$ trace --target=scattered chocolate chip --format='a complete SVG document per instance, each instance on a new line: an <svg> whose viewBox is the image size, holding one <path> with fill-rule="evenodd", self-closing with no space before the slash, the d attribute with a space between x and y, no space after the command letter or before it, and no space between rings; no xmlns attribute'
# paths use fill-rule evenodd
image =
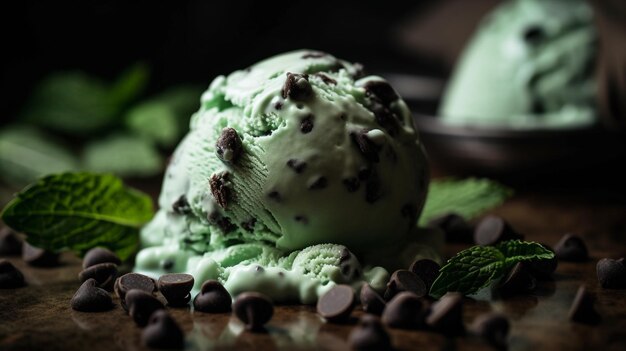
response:
<svg viewBox="0 0 626 351"><path fill-rule="evenodd" d="M282 199L282 197L278 191L270 191L267 196L271 199L275 201L280 202Z"/></svg>
<svg viewBox="0 0 626 351"><path fill-rule="evenodd" d="M120 299L122 303L122 307L127 311L127 307L125 304L125 296L128 291L132 289L138 289L150 293L156 292L156 285L155 281L151 278L141 274L137 273L128 273L116 279L114 286L114 290L116 294Z"/></svg>
<svg viewBox="0 0 626 351"><path fill-rule="evenodd" d="M470 329L475 335L485 340L494 347L499 350L505 350L507 345L507 339L510 328L510 324L506 316L498 313L487 313L477 316L471 325Z"/></svg>
<svg viewBox="0 0 626 351"><path fill-rule="evenodd" d="M558 265L558 261L556 256L551 259L535 260L525 261L524 264L525 268L538 280L547 280L552 279L552 276ZM548 245L540 244L545 248L553 252L555 252Z"/></svg>
<svg viewBox="0 0 626 351"><path fill-rule="evenodd" d="M233 307L235 315L244 323L247 330L255 332L264 332L265 330L264 325L272 318L274 308L271 300L266 296L260 293L254 292L246 292L239 295L235 300Z"/></svg>
<svg viewBox="0 0 626 351"><path fill-rule="evenodd" d="M172 205L173 212L182 215L191 213L191 208L189 204L185 195L181 195Z"/></svg>
<svg viewBox="0 0 626 351"><path fill-rule="evenodd" d="M295 221L304 224L308 224L308 218L306 216L300 215L296 215L294 218Z"/></svg>
<svg viewBox="0 0 626 351"><path fill-rule="evenodd" d="M227 184L228 183L229 173L227 172L220 172L222 173L213 174L209 181L210 188L213 196L218 205L225 209L227 208L228 203L230 199L230 189Z"/></svg>
<svg viewBox="0 0 626 351"><path fill-rule="evenodd" d="M231 311L232 300L231 296L221 283L216 280L208 280L203 283L200 293L194 298L193 306L195 310L208 313L222 313Z"/></svg>
<svg viewBox="0 0 626 351"><path fill-rule="evenodd" d="M191 297L190 292L194 284L194 279L192 275L179 273L174 273L170 274L164 274L157 281L158 289L166 299L169 305L174 306L182 306L187 305Z"/></svg>
<svg viewBox="0 0 626 351"><path fill-rule="evenodd" d="M500 293L505 296L510 296L527 293L533 291L536 287L536 280L525 268L525 263L518 262L511 270L501 282L499 288Z"/></svg>
<svg viewBox="0 0 626 351"><path fill-rule="evenodd" d="M83 269L99 264L104 263L111 263L115 265L121 265L121 260L117 255L111 251L105 248L99 247L90 249L83 258L82 265Z"/></svg>
<svg viewBox="0 0 626 351"><path fill-rule="evenodd" d="M444 233L446 242L453 243L473 243L473 229L467 221L461 216L455 213L449 213L444 215L437 217L429 222L428 226L441 229Z"/></svg>
<svg viewBox="0 0 626 351"><path fill-rule="evenodd" d="M391 339L389 335L384 328L379 318L372 315L363 315L359 320L358 325L349 333L348 341L352 350L359 351L379 351L392 350Z"/></svg>
<svg viewBox="0 0 626 351"><path fill-rule="evenodd" d="M316 73L315 75L319 77L325 84L330 85L336 85L337 83L338 82L334 79L325 74L321 73Z"/></svg>
<svg viewBox="0 0 626 351"><path fill-rule="evenodd" d="M79 273L78 277L81 282L84 282L89 279L95 279L97 287L102 288L108 291L113 291L114 282L117 277L118 272L117 265L112 263L100 263L89 266Z"/></svg>
<svg viewBox="0 0 626 351"><path fill-rule="evenodd" d="M161 268L164 270L168 271L173 269L175 264L175 262L171 259L164 259L161 263Z"/></svg>
<svg viewBox="0 0 626 351"><path fill-rule="evenodd" d="M217 140L215 147L216 147L216 153L219 159L224 162L230 164L236 162L240 156L242 152L243 147L242 142L236 130L232 128L228 127L223 129L220 135Z"/></svg>
<svg viewBox="0 0 626 351"><path fill-rule="evenodd" d="M302 56L303 59L314 58L319 58L327 56L329 54L322 52L308 52Z"/></svg>
<svg viewBox="0 0 626 351"><path fill-rule="evenodd" d="M430 291L431 286L438 276L439 274L440 265L434 261L429 259L418 259L411 264L409 270L415 274L424 282L427 292Z"/></svg>
<svg viewBox="0 0 626 351"><path fill-rule="evenodd" d="M481 220L476 227L474 233L474 240L476 244L484 246L493 245L500 242L509 240L522 239L522 236L515 232L511 226L501 217L490 215Z"/></svg>
<svg viewBox="0 0 626 351"><path fill-rule="evenodd" d="M249 232L253 232L256 223L256 219L254 218L252 218L247 221L241 223L241 227L245 230Z"/></svg>
<svg viewBox="0 0 626 351"><path fill-rule="evenodd" d="M0 289L9 289L18 288L24 286L25 282L23 274L12 264L8 261L4 259L0 259Z"/></svg>
<svg viewBox="0 0 626 351"><path fill-rule="evenodd" d="M35 247L24 241L22 248L22 259L28 264L33 266L44 267L52 267L58 265L59 254L50 251Z"/></svg>
<svg viewBox="0 0 626 351"><path fill-rule="evenodd" d="M343 248L341 251L339 259L339 263L341 263L349 261L352 256L351 252L346 248Z"/></svg>
<svg viewBox="0 0 626 351"><path fill-rule="evenodd" d="M583 240L579 237L575 235L571 234L567 234L561 238L561 239L555 246L555 254L557 259L565 261L580 262L586 261L589 257L588 252L586 245Z"/></svg>
<svg viewBox="0 0 626 351"><path fill-rule="evenodd" d="M142 327L146 326L151 315L157 310L165 308L163 304L152 294L142 290L136 289L131 289L126 294L124 300L130 315L138 326Z"/></svg>
<svg viewBox="0 0 626 351"><path fill-rule="evenodd" d="M360 63L357 62L353 63L354 72L352 75L355 80L359 79L365 76L365 71L364 66Z"/></svg>
<svg viewBox="0 0 626 351"><path fill-rule="evenodd" d="M592 294L587 291L585 286L581 285L579 288L571 306L568 315L570 320L581 323L594 324L598 322L600 318L600 316L597 312L594 307L594 302L595 298Z"/></svg>
<svg viewBox="0 0 626 351"><path fill-rule="evenodd" d="M379 103L373 103L369 108L372 112L378 125L379 125L388 132L389 135L393 137L397 135L399 130L398 119L396 115L388 108Z"/></svg>
<svg viewBox="0 0 626 351"><path fill-rule="evenodd" d="M296 159L289 159L286 164L287 166L293 170L298 174L301 174L306 169L307 163L303 161L300 161Z"/></svg>
<svg viewBox="0 0 626 351"><path fill-rule="evenodd" d="M399 99L399 96L391 86L390 84L384 81L368 81L364 86L367 96L374 97L380 100L384 106L389 106L393 102Z"/></svg>
<svg viewBox="0 0 626 351"><path fill-rule="evenodd" d="M446 335L458 335L463 334L465 330L462 317L463 315L463 298L461 294L448 292L440 300L433 305L429 314L426 319L426 323L432 328Z"/></svg>
<svg viewBox="0 0 626 351"><path fill-rule="evenodd" d="M218 227L222 232L223 233L229 233L233 231L237 228L230 220L230 219L224 216L218 212L216 211L217 212L212 212L208 217L209 222L214 225Z"/></svg>
<svg viewBox="0 0 626 351"><path fill-rule="evenodd" d="M279 101L280 102L276 102L274 105L275 109L277 110L281 110L283 106L283 103Z"/></svg>
<svg viewBox="0 0 626 351"><path fill-rule="evenodd" d="M15 255L19 255L22 251L22 241L11 228L7 227L3 227L0 231L0 255L5 256Z"/></svg>
<svg viewBox="0 0 626 351"><path fill-rule="evenodd" d="M372 176L366 181L365 188L365 198L366 202L370 203L374 203L382 197L382 188L381 183L377 176Z"/></svg>
<svg viewBox="0 0 626 351"><path fill-rule="evenodd" d="M72 298L70 303L72 308L75 310L83 312L96 312L109 310L113 307L113 303L111 297L108 292L103 289L96 287L97 283L95 279L88 279L81 285Z"/></svg>
<svg viewBox="0 0 626 351"><path fill-rule="evenodd" d="M377 315L381 315L385 307L386 303L382 296L368 284L366 282L362 287L360 293L360 300L362 308L365 312Z"/></svg>
<svg viewBox="0 0 626 351"><path fill-rule="evenodd" d="M382 320L384 324L394 328L411 329L419 328L423 323L425 312L425 306L418 296L410 292L404 291L394 296L386 305L382 314Z"/></svg>
<svg viewBox="0 0 626 351"><path fill-rule="evenodd" d="M141 339L143 344L148 347L156 349L176 349L183 348L184 344L184 334L178 325L170 315L164 310L157 310L150 316L148 324L142 331Z"/></svg>
<svg viewBox="0 0 626 351"><path fill-rule="evenodd" d="M283 87L282 92L282 98L289 98L295 101L304 101L308 99L313 96L313 91L311 86L308 80L308 75L304 74L287 73L287 78Z"/></svg>
<svg viewBox="0 0 626 351"><path fill-rule="evenodd" d="M623 257L617 260L607 258L603 258L597 263L596 268L597 276L601 286L606 289L622 289L626 288L626 268Z"/></svg>
<svg viewBox="0 0 626 351"><path fill-rule="evenodd" d="M410 292L414 294L418 297L422 297L427 295L428 291L425 284L419 276L412 272L407 270L397 270L392 275L387 285L387 288L384 295L385 300L389 301L397 294L404 291Z"/></svg>
<svg viewBox="0 0 626 351"><path fill-rule="evenodd" d="M308 188L308 189L312 190L325 189L328 183L327 178L323 176L319 176L309 183Z"/></svg>
<svg viewBox="0 0 626 351"><path fill-rule="evenodd" d="M348 192L354 192L358 190L360 186L360 182L358 178L354 177L349 177L351 178L346 178L342 180L342 182L346 188Z"/></svg>
<svg viewBox="0 0 626 351"><path fill-rule="evenodd" d="M354 308L355 302L355 298L353 288L347 285L336 285L329 290L323 295L319 299L317 303L317 313L329 322L336 323L342 323L347 321Z"/></svg>
<svg viewBox="0 0 626 351"><path fill-rule="evenodd" d="M302 119L301 122L300 127L300 131L304 134L311 132L314 126L313 121L313 115L308 115Z"/></svg>
<svg viewBox="0 0 626 351"><path fill-rule="evenodd" d="M533 25L525 29L523 33L523 38L528 44L532 45L536 45L542 41L545 37L545 33L543 29L537 25Z"/></svg>
<svg viewBox="0 0 626 351"><path fill-rule="evenodd" d="M368 161L376 163L380 160L378 153L380 148L373 142L370 139L367 135L368 130L362 130L358 132L354 132L350 133L351 138L358 148L361 153Z"/></svg>

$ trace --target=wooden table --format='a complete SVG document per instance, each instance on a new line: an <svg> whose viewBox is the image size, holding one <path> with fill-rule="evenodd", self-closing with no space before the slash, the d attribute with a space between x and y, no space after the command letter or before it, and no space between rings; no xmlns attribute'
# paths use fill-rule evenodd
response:
<svg viewBox="0 0 626 351"><path fill-rule="evenodd" d="M523 191L494 212L506 218L529 239L553 245L566 232L575 232L585 239L593 258L585 263L560 263L552 282L541 283L534 294L497 301L474 301L466 298L464 318L468 324L479 314L489 311L501 311L510 318L512 325L509 341L509 350L626 350L626 290L605 290L599 287L595 272L596 262L603 257L620 257L626 254L626 203L606 200L610 195L598 196L594 190L583 195L579 189L555 194L543 190ZM113 311L102 313L84 313L73 311L68 304L79 284L76 278L81 266L78 259L67 254L62 257L62 267L48 269L27 267L18 257L9 259L26 275L28 287L12 290L0 290L0 350L140 350L140 330L118 305ZM187 309L170 309L173 316L180 324L185 332L189 350L222 349L257 350L339 350L348 349L346 339L352 326L327 324L318 317L311 306L278 306L269 325L269 334L253 334L243 331L242 324L229 314L212 315L192 312ZM394 345L400 350L473 350L487 348L486 344L470 337L448 339L438 334L420 331L390 330ZM577 288L584 283L597 297L596 307L603 319L597 327L570 322L566 315ZM446 249L446 255L452 255L464 247L450 244Z"/></svg>

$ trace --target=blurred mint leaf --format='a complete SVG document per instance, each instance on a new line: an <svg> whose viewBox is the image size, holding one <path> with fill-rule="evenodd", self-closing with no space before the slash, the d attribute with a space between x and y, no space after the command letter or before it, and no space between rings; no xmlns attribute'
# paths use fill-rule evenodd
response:
<svg viewBox="0 0 626 351"><path fill-rule="evenodd" d="M157 100L153 100L137 105L128 111L125 118L125 122L129 129L144 138L152 140L162 146L168 147L172 146L178 141L181 136L180 126L177 122L177 117L174 111L166 104Z"/></svg>
<svg viewBox="0 0 626 351"><path fill-rule="evenodd" d="M12 228L27 235L27 241L35 246L55 251L69 249L81 254L96 246L104 246L114 251L124 260L137 250L139 235L139 228L152 218L153 212L152 201L150 197L136 190L124 186L121 180L109 174L82 173L65 173L47 176L30 185L20 192L16 196L4 209L1 215L3 221Z"/></svg>
<svg viewBox="0 0 626 351"><path fill-rule="evenodd" d="M518 240L512 240L499 243L495 246L506 258L507 264L511 266L518 262L529 260L535 260L550 259L554 258L554 253L544 247L540 244L535 242L525 242Z"/></svg>
<svg viewBox="0 0 626 351"><path fill-rule="evenodd" d="M80 168L78 159L60 143L54 141L52 137L34 128L25 126L11 126L0 131L0 177L12 185L23 186L46 174L53 172L55 173L76 170Z"/></svg>
<svg viewBox="0 0 626 351"><path fill-rule="evenodd" d="M431 182L423 211L419 223L421 225L426 225L428 221L438 216L448 213L454 212L468 219L499 205L512 195L513 191L509 188L494 181L483 179L470 178L461 180L450 178L435 180Z"/></svg>
<svg viewBox="0 0 626 351"><path fill-rule="evenodd" d="M87 145L84 150L83 157L83 162L85 169L95 172L108 172L113 173L119 176L137 176L139 177L157 175L163 169L163 161L161 156L155 146L149 141L137 136L122 134L117 134L108 137L102 140L95 141Z"/></svg>
<svg viewBox="0 0 626 351"><path fill-rule="evenodd" d="M149 67L144 63L137 63L122 73L117 79L110 89L110 101L116 106L124 106L136 99L144 90L147 85L149 78Z"/></svg>

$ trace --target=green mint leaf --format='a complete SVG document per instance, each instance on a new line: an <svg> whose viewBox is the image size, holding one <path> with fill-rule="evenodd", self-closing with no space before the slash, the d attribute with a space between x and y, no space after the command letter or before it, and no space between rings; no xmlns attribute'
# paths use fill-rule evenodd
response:
<svg viewBox="0 0 626 351"><path fill-rule="evenodd" d="M117 134L108 137L102 140L96 141L86 145L83 155L84 166L88 171L103 173L113 173L119 176L129 176L144 177L156 175L162 171L163 165L162 157L154 145L149 141L136 136L121 134Z"/></svg>
<svg viewBox="0 0 626 351"><path fill-rule="evenodd" d="M445 179L435 180L431 182L423 211L418 224L425 225L432 219L443 214L453 212L470 219L488 210L501 204L506 199L512 195L512 190L496 182L486 179L478 179L472 178L460 180L448 178Z"/></svg>
<svg viewBox="0 0 626 351"><path fill-rule="evenodd" d="M550 259L554 258L554 253L544 247L540 244L535 242L525 242L518 240L512 240L510 241L502 242L494 246L506 257L505 260L507 265L512 267L515 263L523 261Z"/></svg>
<svg viewBox="0 0 626 351"><path fill-rule="evenodd" d="M138 97L144 90L147 85L149 78L149 67L144 63L137 63L122 73L117 79L110 89L109 94L109 98L112 104L115 106L121 107L126 105Z"/></svg>
<svg viewBox="0 0 626 351"><path fill-rule="evenodd" d="M8 183L20 187L25 185L50 172L59 173L59 172L79 170L79 163L77 157L61 144L45 133L31 127L23 126L11 126L0 131L0 177Z"/></svg>
<svg viewBox="0 0 626 351"><path fill-rule="evenodd" d="M162 146L168 147L172 146L178 141L182 134L180 128L177 118L173 110L165 103L156 100L142 103L129 110L125 117L125 121L130 130L136 133L142 137L153 141Z"/></svg>
<svg viewBox="0 0 626 351"><path fill-rule="evenodd" d="M150 197L136 190L125 187L120 179L110 174L79 173L64 173L47 176L30 185L20 192L16 196L4 209L1 216L4 223L17 231L25 233L28 241L35 246L55 251L69 249L81 254L96 246L104 246L114 251L124 260L137 250L139 235L139 228L151 218L153 213L152 201Z"/></svg>

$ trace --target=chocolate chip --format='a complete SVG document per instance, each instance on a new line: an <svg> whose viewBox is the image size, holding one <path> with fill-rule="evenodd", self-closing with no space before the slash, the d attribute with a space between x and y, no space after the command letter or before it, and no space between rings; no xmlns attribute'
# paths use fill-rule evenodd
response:
<svg viewBox="0 0 626 351"><path fill-rule="evenodd" d="M227 184L229 176L229 172L220 172L222 173L213 174L209 181L211 192L214 198L218 205L225 209L227 208L228 203L230 199L230 189Z"/></svg>
<svg viewBox="0 0 626 351"><path fill-rule="evenodd" d="M111 263L115 265L121 265L121 260L117 255L111 251L105 248L99 247L90 249L83 258L82 265L83 269L99 264L104 263Z"/></svg>
<svg viewBox="0 0 626 351"><path fill-rule="evenodd" d="M244 323L247 330L255 332L264 332L265 330L264 325L270 320L273 315L274 309L273 304L269 298L261 293L253 292L246 292L239 295L235 300L233 307L235 315Z"/></svg>
<svg viewBox="0 0 626 351"><path fill-rule="evenodd" d="M329 290L323 295L319 299L316 306L318 314L324 318L329 322L336 323L343 323L347 321L354 308L355 302L355 298L353 288L347 285L336 285Z"/></svg>
<svg viewBox="0 0 626 351"><path fill-rule="evenodd" d="M360 318L357 326L349 333L348 341L352 350L359 351L379 351L392 350L391 339L389 335L384 328L379 318L371 315L365 315Z"/></svg>
<svg viewBox="0 0 626 351"><path fill-rule="evenodd" d="M341 251L339 261L339 263L341 263L349 261L352 256L352 254L347 248L343 248Z"/></svg>
<svg viewBox="0 0 626 351"><path fill-rule="evenodd" d="M346 188L348 192L354 192L358 190L360 186L360 182L358 178L354 177L349 177L351 178L346 178L342 180L342 182Z"/></svg>
<svg viewBox="0 0 626 351"><path fill-rule="evenodd" d="M161 268L164 270L168 271L173 269L175 264L175 263L173 260L169 259L164 259L161 263Z"/></svg>
<svg viewBox="0 0 626 351"><path fill-rule="evenodd" d="M483 339L497 349L502 350L506 350L508 333L510 329L510 324L506 316L498 313L486 313L476 317L471 326L470 329L475 335Z"/></svg>
<svg viewBox="0 0 626 351"><path fill-rule="evenodd" d="M372 112L378 125L379 125L388 132L389 135L393 137L397 135L399 130L398 119L394 113L388 108L379 103L375 103L368 107Z"/></svg>
<svg viewBox="0 0 626 351"><path fill-rule="evenodd" d="M374 203L382 197L382 188L381 183L377 176L372 176L366 181L365 188L365 198L366 202L370 203Z"/></svg>
<svg viewBox="0 0 626 351"><path fill-rule="evenodd" d="M189 204L185 195L181 195L172 205L172 208L175 213L182 215L191 213L191 208Z"/></svg>
<svg viewBox="0 0 626 351"><path fill-rule="evenodd" d="M476 227L474 233L474 240L476 244L484 246L493 245L500 242L509 240L522 239L522 236L515 232L511 226L501 217L490 215L481 220Z"/></svg>
<svg viewBox="0 0 626 351"><path fill-rule="evenodd" d="M212 313L222 313L231 311L232 300L231 296L221 283L216 280L207 280L202 285L200 293L194 298L194 309L201 312Z"/></svg>
<svg viewBox="0 0 626 351"><path fill-rule="evenodd" d="M116 294L120 299L122 303L122 307L127 311L127 307L125 304L125 296L128 291L132 289L138 289L150 293L156 292L156 285L155 281L151 278L141 274L137 273L128 273L116 279L114 286L114 290Z"/></svg>
<svg viewBox="0 0 626 351"><path fill-rule="evenodd" d="M232 128L228 127L223 129L220 135L217 140L215 147L216 147L216 153L219 159L224 162L230 164L235 163L240 156L242 152L243 147L242 142L236 130Z"/></svg>
<svg viewBox="0 0 626 351"><path fill-rule="evenodd" d="M365 312L377 315L381 315L385 307L386 303L380 294L369 285L370 284L365 283L362 287L360 293L360 300L362 308Z"/></svg>
<svg viewBox="0 0 626 351"><path fill-rule="evenodd" d="M151 315L157 310L165 308L163 304L152 294L142 290L136 289L131 289L126 294L124 300L129 312L129 314L138 326L142 327L146 326Z"/></svg>
<svg viewBox="0 0 626 351"><path fill-rule="evenodd" d="M23 274L12 264L8 261L4 259L0 259L0 289L9 289L18 288L24 286L25 282Z"/></svg>
<svg viewBox="0 0 626 351"><path fill-rule="evenodd" d="M283 106L283 103L281 102L276 102L274 105L275 109L277 110L281 110Z"/></svg>
<svg viewBox="0 0 626 351"><path fill-rule="evenodd" d="M50 251L35 247L24 241L22 248L22 259L28 264L33 266L44 267L52 267L58 265L59 254Z"/></svg>
<svg viewBox="0 0 626 351"><path fill-rule="evenodd" d="M561 238L561 239L555 246L555 252L557 259L565 261L579 262L583 262L589 259L587 247L583 240L579 237L575 235L571 234L567 234Z"/></svg>
<svg viewBox="0 0 626 351"><path fill-rule="evenodd" d="M303 161L300 161L296 159L289 159L286 164L287 166L293 170L298 174L301 174L306 169L307 163Z"/></svg>
<svg viewBox="0 0 626 351"><path fill-rule="evenodd" d="M532 45L536 45L542 41L545 37L545 33L543 29L537 25L533 25L525 29L523 33L523 38L528 44Z"/></svg>
<svg viewBox="0 0 626 351"><path fill-rule="evenodd" d="M19 255L22 251L22 241L11 228L7 227L3 227L0 231L0 255L4 256Z"/></svg>
<svg viewBox="0 0 626 351"><path fill-rule="evenodd" d="M467 221L461 216L455 213L449 213L435 218L428 223L428 226L441 229L444 233L446 242L453 243L473 243L473 229Z"/></svg>
<svg viewBox="0 0 626 351"><path fill-rule="evenodd" d="M336 85L337 83L338 82L334 79L325 74L321 73L316 73L315 75L319 77L325 84L330 85Z"/></svg>
<svg viewBox="0 0 626 351"><path fill-rule="evenodd" d="M317 190L326 188L326 187L328 183L327 178L323 176L316 177L308 186L309 191L310 190Z"/></svg>
<svg viewBox="0 0 626 351"><path fill-rule="evenodd" d="M397 294L404 291L410 292L419 297L427 296L428 291L425 284L419 276L412 272L407 270L397 270L392 275L387 285L387 288L384 295L385 300L389 301L391 299Z"/></svg>
<svg viewBox="0 0 626 351"><path fill-rule="evenodd" d="M359 150L366 160L376 163L379 162L380 159L378 154L379 150L378 146L373 142L371 141L367 135L368 130L360 130L362 131L354 132L350 133L351 138L357 146Z"/></svg>
<svg viewBox="0 0 626 351"><path fill-rule="evenodd" d="M111 297L108 292L103 289L96 287L97 283L95 279L88 279L81 285L72 298L70 303L72 308L75 310L83 312L96 312L109 310L113 307L113 303Z"/></svg>
<svg viewBox="0 0 626 351"><path fill-rule="evenodd" d="M536 260L525 261L524 264L525 268L538 280L547 280L552 279L552 276L558 265L558 261L556 257L550 259ZM540 244L545 248L553 252L554 252L548 245Z"/></svg>
<svg viewBox="0 0 626 351"><path fill-rule="evenodd" d="M425 306L418 296L410 292L405 291L396 295L387 303L382 315L382 320L384 324L394 328L409 329L415 329L422 326L425 313Z"/></svg>
<svg viewBox="0 0 626 351"><path fill-rule="evenodd" d="M353 64L354 72L352 75L353 79L356 80L361 78L365 76L365 69L363 65L360 63L356 62L354 63Z"/></svg>
<svg viewBox="0 0 626 351"><path fill-rule="evenodd" d="M241 227L247 231L249 232L253 232L256 223L256 219L254 218L252 218L247 221L241 223Z"/></svg>
<svg viewBox="0 0 626 351"><path fill-rule="evenodd" d="M304 134L311 132L314 126L313 121L313 115L308 115L302 119L301 122L300 127L300 131Z"/></svg>
<svg viewBox="0 0 626 351"><path fill-rule="evenodd" d="M267 196L271 199L277 202L280 202L282 199L282 197L278 191L270 191Z"/></svg>
<svg viewBox="0 0 626 351"><path fill-rule="evenodd" d="M229 233L233 231L237 228L230 220L230 219L224 216L218 212L212 212L208 217L209 222L212 224L216 226L225 234Z"/></svg>
<svg viewBox="0 0 626 351"><path fill-rule="evenodd" d="M426 291L428 292L439 274L440 265L434 261L429 259L418 259L411 264L409 270L418 276L424 283L426 287Z"/></svg>
<svg viewBox="0 0 626 351"><path fill-rule="evenodd" d="M323 52L308 52L302 56L303 59L314 58L319 58L323 57L328 56L328 54Z"/></svg>
<svg viewBox="0 0 626 351"><path fill-rule="evenodd" d="M308 222L309 222L307 217L302 215L296 215L294 218L295 221L304 224L308 224Z"/></svg>
<svg viewBox="0 0 626 351"><path fill-rule="evenodd" d="M313 96L313 91L311 86L308 80L308 75L305 74L287 73L287 78L283 87L282 92L282 98L289 98L295 101L303 101L307 100Z"/></svg>
<svg viewBox="0 0 626 351"><path fill-rule="evenodd" d="M568 315L569 319L576 322L590 324L595 324L600 320L600 316L597 312L594 307L594 302L595 298L592 294L587 291L585 286L581 285L579 288L570 308Z"/></svg>
<svg viewBox="0 0 626 351"><path fill-rule="evenodd" d="M367 96L376 98L381 101L383 105L388 107L391 103L399 99L399 96L391 86L390 84L384 81L368 81L364 86Z"/></svg>
<svg viewBox="0 0 626 351"><path fill-rule="evenodd" d="M440 300L433 305L429 314L426 319L426 323L435 330L447 335L458 335L463 334L465 329L463 323L463 298L461 294L448 292Z"/></svg>
<svg viewBox="0 0 626 351"><path fill-rule="evenodd" d="M158 289L168 302L169 305L174 306L182 306L187 305L191 297L190 292L194 284L194 279L192 275L179 273L174 273L170 274L165 274L160 277L157 283Z"/></svg>
<svg viewBox="0 0 626 351"><path fill-rule="evenodd" d="M104 289L108 291L113 291L114 282L117 277L118 272L117 265L112 263L100 263L89 266L85 269L79 273L78 277L81 282L84 282L89 279L94 279L96 282L96 286Z"/></svg>
<svg viewBox="0 0 626 351"><path fill-rule="evenodd" d="M607 258L603 258L597 263L596 268L597 276L601 286L606 289L622 289L626 288L626 268L623 257L617 260Z"/></svg>
<svg viewBox="0 0 626 351"><path fill-rule="evenodd" d="M524 263L518 262L503 279L500 284L499 289L500 293L505 296L510 296L527 293L533 291L536 286L536 280L525 268Z"/></svg>
<svg viewBox="0 0 626 351"><path fill-rule="evenodd" d="M148 324L142 331L141 339L143 344L148 347L156 349L176 349L183 348L184 344L184 334L178 325L165 310L157 310L150 316Z"/></svg>

